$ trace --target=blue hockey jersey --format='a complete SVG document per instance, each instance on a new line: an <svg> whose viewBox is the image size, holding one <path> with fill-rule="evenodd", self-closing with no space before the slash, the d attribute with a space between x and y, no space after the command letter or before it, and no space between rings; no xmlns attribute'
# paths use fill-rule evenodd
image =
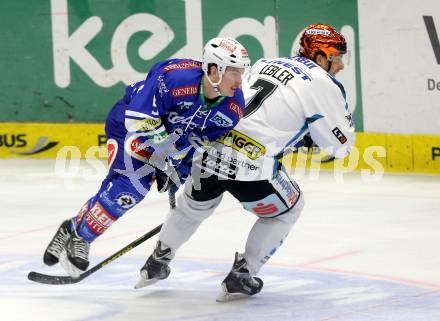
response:
<svg viewBox="0 0 440 321"><path fill-rule="evenodd" d="M141 160L149 156L147 151L139 148L140 144L147 139L160 139L171 133L176 133L181 137L174 143L178 150L190 149L192 138L197 137L212 142L233 128L242 116L244 109L244 100L241 88L236 90L233 97L221 97L211 105L207 104L204 100L202 79L204 74L200 62L187 59L170 59L158 63L152 67L146 79L126 87L125 94L122 100L114 106L106 122L106 130L107 136L115 136L120 139L125 139L131 135L131 140L129 144L125 143L125 149L131 156ZM188 153L187 160L191 157L192 153Z"/></svg>

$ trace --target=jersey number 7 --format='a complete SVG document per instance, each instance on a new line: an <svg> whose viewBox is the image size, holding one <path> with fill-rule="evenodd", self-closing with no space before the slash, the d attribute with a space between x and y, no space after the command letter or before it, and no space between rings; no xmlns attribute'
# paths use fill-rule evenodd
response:
<svg viewBox="0 0 440 321"><path fill-rule="evenodd" d="M257 90L257 92L246 105L245 110L244 118L248 117L261 107L262 103L275 91L278 85L275 84L269 81L264 79L258 78L255 82L250 88Z"/></svg>

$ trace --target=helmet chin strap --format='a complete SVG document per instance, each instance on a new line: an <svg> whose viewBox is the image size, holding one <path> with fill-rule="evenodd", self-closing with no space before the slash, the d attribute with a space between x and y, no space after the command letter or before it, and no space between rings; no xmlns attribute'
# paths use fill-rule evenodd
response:
<svg viewBox="0 0 440 321"><path fill-rule="evenodd" d="M326 59L326 60L328 63L328 67L326 68L317 62L317 56L316 54L312 60L316 63L323 69L327 71L329 74L332 66L332 60L327 57L327 55L325 55Z"/></svg>
<svg viewBox="0 0 440 321"><path fill-rule="evenodd" d="M330 60L329 61L327 72L334 76L334 75L335 74L331 73L330 72L332 65L333 62L334 61Z"/></svg>
<svg viewBox="0 0 440 321"><path fill-rule="evenodd" d="M335 73L331 73L330 71L332 67L334 60L335 56L330 56L332 57L327 58L328 62L329 62L327 72L331 74L333 76L335 76Z"/></svg>
<svg viewBox="0 0 440 321"><path fill-rule="evenodd" d="M223 74L219 73L219 81L215 83L211 80L209 75L206 72L206 74L208 81L213 88L213 89L218 95L223 96L225 95L221 92L219 86L222 80L222 75Z"/></svg>

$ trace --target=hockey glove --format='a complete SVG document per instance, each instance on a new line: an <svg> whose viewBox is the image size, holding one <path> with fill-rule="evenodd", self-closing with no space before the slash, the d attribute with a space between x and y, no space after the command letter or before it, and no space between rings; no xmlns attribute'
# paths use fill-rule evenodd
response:
<svg viewBox="0 0 440 321"><path fill-rule="evenodd" d="M172 193L176 193L181 184L182 186L190 174L191 170L191 162L184 161L173 171L171 176L164 172L156 169L156 176L157 188L160 194L167 191L171 190Z"/></svg>
<svg viewBox="0 0 440 321"><path fill-rule="evenodd" d="M147 143L150 143L148 147L152 152L151 156L149 157L148 162L154 167L158 169L167 173L174 167L177 167L186 156L191 148L191 145L181 150L178 150L175 145L175 143L179 136L173 133L161 141L157 142L148 141Z"/></svg>
<svg viewBox="0 0 440 321"><path fill-rule="evenodd" d="M304 147L308 149L315 147L317 147L317 144L314 142L309 133L308 133L302 137L304 138L296 144L295 147Z"/></svg>
<svg viewBox="0 0 440 321"><path fill-rule="evenodd" d="M171 190L172 194L176 193L179 187L176 184L171 178L170 176L160 170L156 170L156 178L157 188L159 193L163 193L168 191Z"/></svg>

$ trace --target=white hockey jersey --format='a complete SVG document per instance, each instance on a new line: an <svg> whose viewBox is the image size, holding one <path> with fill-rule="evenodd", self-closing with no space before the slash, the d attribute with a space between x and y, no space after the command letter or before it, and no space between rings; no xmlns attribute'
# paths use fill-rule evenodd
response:
<svg viewBox="0 0 440 321"><path fill-rule="evenodd" d="M240 180L259 180L270 179L273 174L275 163L274 158L282 154L287 147L293 146L300 141L305 134L309 132L314 142L329 154L338 158L345 157L352 148L355 138L354 128L351 114L348 108L345 91L342 85L337 80L311 60L300 56L288 58L261 59L256 62L243 82L243 90L246 104L245 114L236 127L213 144L205 154L202 161L204 169L221 177Z"/></svg>

